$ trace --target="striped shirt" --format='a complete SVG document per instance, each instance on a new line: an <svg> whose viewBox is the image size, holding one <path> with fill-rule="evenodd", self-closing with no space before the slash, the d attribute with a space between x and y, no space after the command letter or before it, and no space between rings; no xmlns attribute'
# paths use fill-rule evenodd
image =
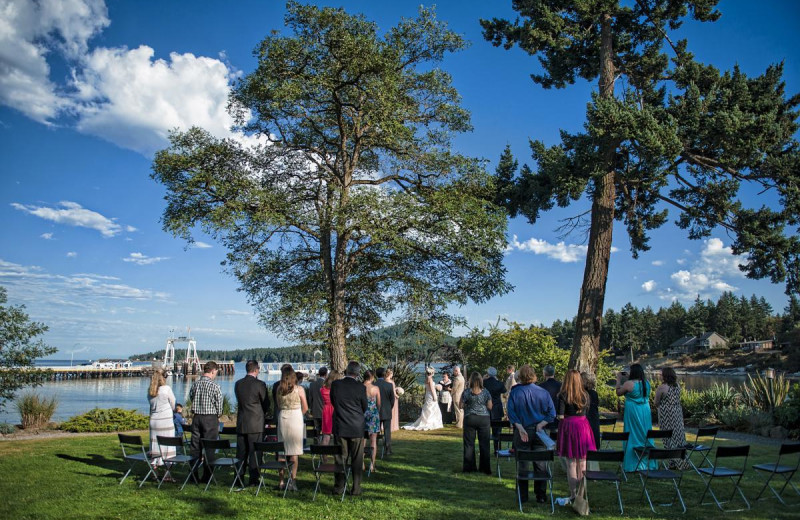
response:
<svg viewBox="0 0 800 520"><path fill-rule="evenodd" d="M190 398L192 401L192 413L199 415L222 415L223 399L220 386L210 378L206 376L202 376L199 380L194 383L190 391Z"/></svg>

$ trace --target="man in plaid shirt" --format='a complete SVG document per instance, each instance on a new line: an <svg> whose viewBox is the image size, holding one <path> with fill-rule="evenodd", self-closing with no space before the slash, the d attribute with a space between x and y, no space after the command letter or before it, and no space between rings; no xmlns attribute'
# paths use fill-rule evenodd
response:
<svg viewBox="0 0 800 520"><path fill-rule="evenodd" d="M213 361L209 361L204 366L202 377L193 384L189 394L192 404L193 419L191 426L191 441L190 450L192 456L201 457L201 439L217 439L219 432L219 417L222 413L223 399L220 386L214 380L218 373L218 365ZM213 453L207 454L208 459L204 458L204 473L201 482L207 482L211 475L211 471L208 465L209 459L213 461Z"/></svg>

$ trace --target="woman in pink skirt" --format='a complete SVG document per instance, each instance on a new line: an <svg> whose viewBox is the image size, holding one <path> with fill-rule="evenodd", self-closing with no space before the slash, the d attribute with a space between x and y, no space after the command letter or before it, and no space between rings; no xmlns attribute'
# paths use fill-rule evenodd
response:
<svg viewBox="0 0 800 520"><path fill-rule="evenodd" d="M586 416L589 406L589 396L584 388L580 374L577 370L569 370L564 379L558 398L557 414L559 421L557 449L559 455L565 458L567 462L567 473L570 492L570 500L574 499L578 483L583 479L583 475L586 469L586 461L587 451L596 451L594 435Z"/></svg>

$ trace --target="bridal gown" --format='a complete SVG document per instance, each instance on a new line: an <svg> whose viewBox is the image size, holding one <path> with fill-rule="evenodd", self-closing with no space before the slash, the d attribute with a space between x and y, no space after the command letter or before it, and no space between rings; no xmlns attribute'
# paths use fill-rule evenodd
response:
<svg viewBox="0 0 800 520"><path fill-rule="evenodd" d="M443 427L441 410L435 396L426 388L423 406L419 418L413 423L401 427L407 430L429 430L438 429Z"/></svg>

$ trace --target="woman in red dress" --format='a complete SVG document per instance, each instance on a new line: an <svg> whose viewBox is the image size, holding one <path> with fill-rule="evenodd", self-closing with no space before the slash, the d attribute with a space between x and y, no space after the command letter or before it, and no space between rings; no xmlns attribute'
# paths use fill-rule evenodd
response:
<svg viewBox="0 0 800 520"><path fill-rule="evenodd" d="M332 370L328 375L320 391L322 398L323 405L322 416L322 445L329 445L332 433L333 413L334 409L330 397L330 388L333 382L341 378L341 374L334 370Z"/></svg>

